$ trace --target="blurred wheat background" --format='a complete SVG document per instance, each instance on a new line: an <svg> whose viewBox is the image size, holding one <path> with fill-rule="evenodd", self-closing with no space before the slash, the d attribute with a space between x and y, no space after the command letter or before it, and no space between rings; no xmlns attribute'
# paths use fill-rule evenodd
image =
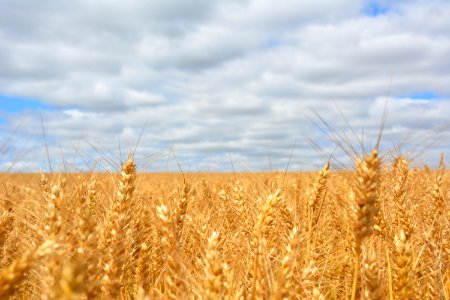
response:
<svg viewBox="0 0 450 300"><path fill-rule="evenodd" d="M185 174L138 174L131 156L123 164L120 174L62 174L3 174L0 203L0 299L361 299L450 299L450 274L449 177L442 158L438 169L410 168L407 157L397 157L392 164L388 163L375 151L355 160L355 171L334 171L327 162L319 173L250 173L228 174L197 173Z"/></svg>

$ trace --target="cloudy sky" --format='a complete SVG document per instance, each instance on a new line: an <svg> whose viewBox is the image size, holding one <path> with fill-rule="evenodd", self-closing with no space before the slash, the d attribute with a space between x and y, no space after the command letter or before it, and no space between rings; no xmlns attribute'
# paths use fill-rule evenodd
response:
<svg viewBox="0 0 450 300"><path fill-rule="evenodd" d="M254 171L285 168L292 151L291 170L306 170L320 167L339 144L348 150L347 137L360 153L362 141L367 149L376 144L383 113L387 111L381 146L384 153L401 144L400 152L412 155L418 164L437 162L439 152L450 153L450 138L447 128L450 112L450 2L435 0L418 1L314 0L232 0L98 1L0 0L0 163L3 169L44 171L49 169L46 148L49 154L52 168L70 169L113 168L142 137L135 155L142 169L150 171L177 170L174 154L185 171L230 171L232 162L237 170ZM339 148L334 156L336 166L351 165L351 157Z"/></svg>

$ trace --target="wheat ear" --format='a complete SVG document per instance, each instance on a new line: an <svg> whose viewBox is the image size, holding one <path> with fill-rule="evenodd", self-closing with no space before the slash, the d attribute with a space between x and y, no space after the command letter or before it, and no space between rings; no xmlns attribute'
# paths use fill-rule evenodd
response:
<svg viewBox="0 0 450 300"><path fill-rule="evenodd" d="M299 237L298 234L298 228L294 227L290 233L284 256L281 262L281 270L278 278L277 291L275 299L279 300L286 299L290 299L290 294L293 284L293 271L295 267L295 258L297 250Z"/></svg>
<svg viewBox="0 0 450 300"><path fill-rule="evenodd" d="M102 264L104 273L102 278L103 284L103 289L105 294L112 298L117 298L124 292L125 282L125 278L127 263L126 258L130 256L126 254L131 242L127 238L132 236L131 216L132 198L135 190L136 168L131 155L130 154L126 162L122 166L121 175L115 200L110 211L107 216L107 220L103 230L102 241L102 245L106 252L103 258Z"/></svg>
<svg viewBox="0 0 450 300"><path fill-rule="evenodd" d="M205 271L206 275L205 282L205 287L206 299L210 300L221 299L224 289L224 272L222 263L220 262L218 250L219 238L218 232L214 231L208 239L208 244L206 252L205 263Z"/></svg>
<svg viewBox="0 0 450 300"><path fill-rule="evenodd" d="M395 280L394 284L396 292L396 298L400 300L401 299L413 299L415 295L414 291L413 278L413 272L412 257L411 244L408 236L407 236L404 231L402 227L399 233L395 237L394 241L396 253L395 264Z"/></svg>
<svg viewBox="0 0 450 300"><path fill-rule="evenodd" d="M279 189L268 196L262 209L259 214L255 225L252 243L253 251L253 263L252 270L250 274L252 288L251 289L251 299L256 299L258 294L261 297L266 297L267 293L266 274L266 261L264 256L266 245L266 232L273 222L274 211L280 201L282 190Z"/></svg>
<svg viewBox="0 0 450 300"><path fill-rule="evenodd" d="M353 229L355 237L355 252L354 275L352 293L352 300L356 299L357 295L361 253L361 248L363 240L370 236L372 233L375 222L374 218L377 214L379 208L378 201L377 190L379 186L381 161L378 157L378 150L374 149L371 154L366 156L364 160L357 160L356 165L356 180L354 194L355 192L356 209Z"/></svg>
<svg viewBox="0 0 450 300"><path fill-rule="evenodd" d="M384 299L384 295L379 274L379 265L377 259L376 253L373 248L366 257L366 261L363 265L363 272L362 272L364 280L364 299L370 299L375 300Z"/></svg>

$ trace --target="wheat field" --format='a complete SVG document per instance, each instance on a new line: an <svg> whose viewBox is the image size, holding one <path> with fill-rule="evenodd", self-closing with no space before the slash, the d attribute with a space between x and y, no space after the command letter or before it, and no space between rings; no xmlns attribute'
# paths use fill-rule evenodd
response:
<svg viewBox="0 0 450 300"><path fill-rule="evenodd" d="M338 171L325 161L323 169L315 173L248 173L226 174L197 173L183 174L148 174L139 172L130 156L118 174L83 173L23 174L2 174L0 204L0 299L450 299L450 227L449 200L450 174L446 173L443 158L438 169L410 167L408 158L399 156L390 163L375 150L355 161L354 171Z"/></svg>

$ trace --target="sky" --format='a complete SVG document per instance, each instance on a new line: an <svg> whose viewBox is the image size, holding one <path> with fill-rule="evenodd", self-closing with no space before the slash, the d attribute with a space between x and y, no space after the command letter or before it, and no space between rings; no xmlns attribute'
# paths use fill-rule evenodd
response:
<svg viewBox="0 0 450 300"><path fill-rule="evenodd" d="M253 171L282 170L288 166L291 171L319 169L331 156L334 168L352 167L352 147L359 155L376 146L382 123L383 127L380 149L386 162L399 153L408 155L416 165L437 164L440 152L450 154L449 116L450 110L450 1L430 0L367 1L363 0L270 0L112 1L0 0L0 169L15 171L51 171L112 170L132 151L141 170L159 172L180 170L187 171Z"/></svg>

